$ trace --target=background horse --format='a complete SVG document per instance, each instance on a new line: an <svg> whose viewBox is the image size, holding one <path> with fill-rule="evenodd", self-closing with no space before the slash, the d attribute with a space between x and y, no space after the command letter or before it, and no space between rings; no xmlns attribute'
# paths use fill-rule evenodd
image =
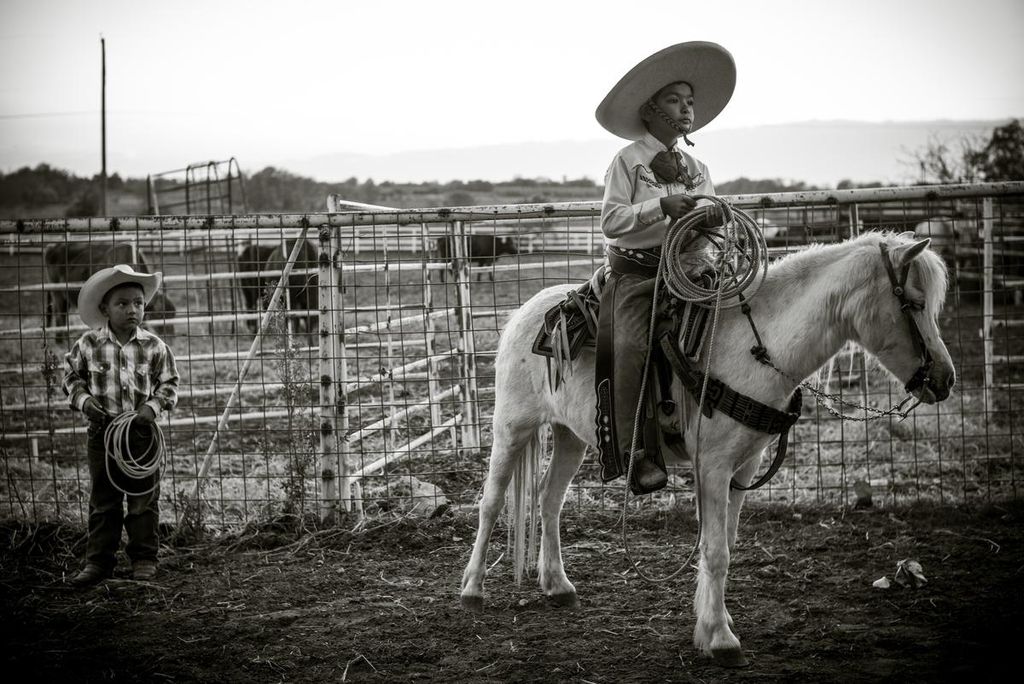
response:
<svg viewBox="0 0 1024 684"><path fill-rule="evenodd" d="M928 240L913 241L913 234L869 234L831 246L813 246L774 262L751 301L752 315L770 356L789 378L757 362L748 351L756 343L748 322L737 307L721 309L711 353L711 376L765 404L784 411L798 379L808 377L851 340L876 356L883 366L900 381L907 382L924 363L888 275L880 247L885 242L897 274L907 265L906 299L933 364L925 382L912 393L925 403L946 399L956 375L936 322L947 288L947 272L941 258L928 248ZM520 534L516 544L516 580L521 577L527 543L521 538L536 505L531 493L539 495L541 537L536 569L541 590L559 605L578 606L576 590L565 574L560 551L559 517L568 486L583 461L586 446L595 447L594 355L586 349L557 390L549 387L546 360L530 351L546 311L563 299L570 286L558 286L538 292L511 317L500 339L496 363L496 392L491 459L479 509L479 528L462 581L461 602L465 608L482 611L488 541L510 482L513 486L511 532ZM695 599L694 646L729 667L746 663L723 595L744 492L730 489L730 479L747 486L758 468L763 450L775 436L751 430L716 410L701 426L699 445L696 402L673 382L673 398L684 408L686 453L696 458L699 477L698 516L702 534ZM553 448L551 460L538 486L535 480L539 458L539 429L551 425Z"/></svg>
<svg viewBox="0 0 1024 684"><path fill-rule="evenodd" d="M279 271L283 269L295 244L295 238L286 240L283 250L280 244L274 245L248 244L238 255L238 272ZM271 298L281 276L257 277L241 274L238 278L247 311L261 313ZM318 310L318 275L314 273L290 275L287 286L292 310ZM304 240L293 266L294 271L313 269L318 269L318 251L311 241ZM311 334L316 332L317 315L297 317L296 329L302 329ZM255 332L258 326L259 320L247 320L249 330ZM284 298L280 305L284 306Z"/></svg>
<svg viewBox="0 0 1024 684"><path fill-rule="evenodd" d="M476 267L487 266L494 264L500 255L517 255L519 251L513 238L482 234L470 234L467 240L467 258ZM456 238L452 236L437 238L436 246L440 260L449 260L454 256L455 250L453 242ZM494 282L494 273L492 269L488 274L490 281ZM481 280L481 274L477 273L476 279ZM446 271L441 271L443 279Z"/></svg>

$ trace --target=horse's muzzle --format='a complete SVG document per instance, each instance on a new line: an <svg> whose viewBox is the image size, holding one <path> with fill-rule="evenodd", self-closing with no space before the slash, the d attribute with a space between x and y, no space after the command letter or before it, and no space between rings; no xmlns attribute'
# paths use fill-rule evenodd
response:
<svg viewBox="0 0 1024 684"><path fill-rule="evenodd" d="M919 388L912 393L917 399L926 404L932 404L940 402L948 398L951 390L955 383L955 373L951 369L949 373L941 375L931 374Z"/></svg>

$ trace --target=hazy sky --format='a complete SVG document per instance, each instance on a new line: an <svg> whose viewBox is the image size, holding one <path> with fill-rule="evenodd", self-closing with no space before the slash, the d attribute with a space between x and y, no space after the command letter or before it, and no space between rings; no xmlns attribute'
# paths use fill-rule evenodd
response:
<svg viewBox="0 0 1024 684"><path fill-rule="evenodd" d="M827 0L587 1L532 0L433 2L283 0L0 0L0 171L45 161L85 174L99 171L100 35L107 40L108 169L132 176L177 168L191 162L238 157L246 170L316 155L356 152L373 154L530 141L589 140L611 137L594 121L593 110L612 84L639 60L657 49L686 40L712 40L729 48L739 67L734 100L708 130L810 120L997 119L1024 115L1024 0Z"/></svg>

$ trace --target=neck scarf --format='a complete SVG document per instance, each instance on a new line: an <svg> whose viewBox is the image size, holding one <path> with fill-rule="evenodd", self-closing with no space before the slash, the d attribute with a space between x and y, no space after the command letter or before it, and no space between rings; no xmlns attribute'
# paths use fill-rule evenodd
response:
<svg viewBox="0 0 1024 684"><path fill-rule="evenodd" d="M694 176L690 175L686 166L681 160L679 155L673 150L663 150L655 155L650 164L650 168L660 182L665 183L680 183L688 190L693 190L703 179L700 173Z"/></svg>

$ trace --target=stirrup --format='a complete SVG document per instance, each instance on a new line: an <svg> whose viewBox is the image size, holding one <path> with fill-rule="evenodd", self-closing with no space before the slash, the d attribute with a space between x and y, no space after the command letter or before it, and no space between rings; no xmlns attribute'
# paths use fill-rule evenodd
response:
<svg viewBox="0 0 1024 684"><path fill-rule="evenodd" d="M629 483L630 491L635 495L642 495L657 491L665 487L668 481L667 470L661 466L652 458L647 457L645 452L641 449L634 460Z"/></svg>

